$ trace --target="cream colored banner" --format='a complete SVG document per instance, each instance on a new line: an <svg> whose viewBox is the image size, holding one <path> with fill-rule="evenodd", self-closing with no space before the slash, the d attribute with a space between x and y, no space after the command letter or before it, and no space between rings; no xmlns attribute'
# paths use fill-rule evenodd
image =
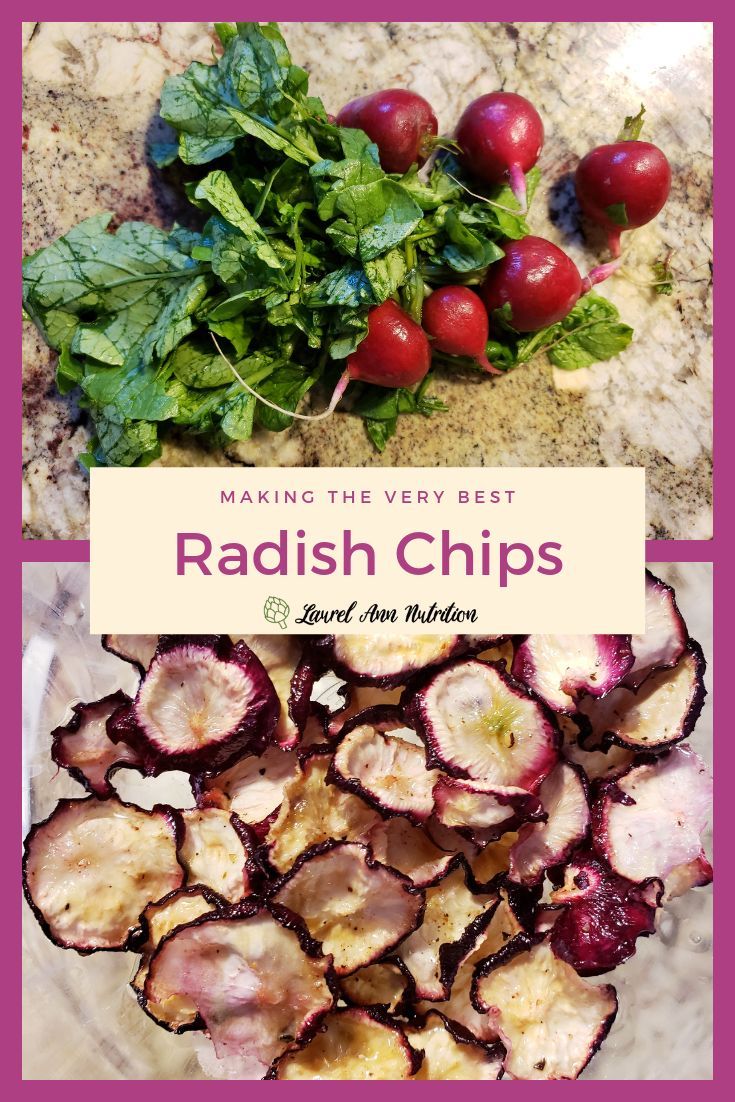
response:
<svg viewBox="0 0 735 1102"><path fill-rule="evenodd" d="M553 469L322 468L148 469L94 469L91 473L91 623L93 632L139 633L392 632L397 634L443 632L449 627L474 634L545 632L588 633L634 633L644 631L644 471L640 469L573 468Z"/></svg>

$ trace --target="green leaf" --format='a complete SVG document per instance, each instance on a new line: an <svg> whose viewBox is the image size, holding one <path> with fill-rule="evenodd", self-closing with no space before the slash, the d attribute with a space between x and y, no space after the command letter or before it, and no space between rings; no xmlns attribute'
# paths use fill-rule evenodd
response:
<svg viewBox="0 0 735 1102"><path fill-rule="evenodd" d="M465 273L481 271L503 257L503 252L492 240L466 225L461 213L452 209L448 211L444 223L444 230L450 242L441 249L441 257L454 271Z"/></svg>
<svg viewBox="0 0 735 1102"><path fill-rule="evenodd" d="M374 305L376 301L366 270L356 265L344 265L325 276L309 295L307 304L314 307L336 305L334 306L356 307Z"/></svg>
<svg viewBox="0 0 735 1102"><path fill-rule="evenodd" d="M204 339L190 340L180 344L168 361L167 366L174 376L187 386L197 389L206 389L221 386L232 381L232 372L219 353L211 340Z"/></svg>
<svg viewBox="0 0 735 1102"><path fill-rule="evenodd" d="M95 427L98 440L98 447L95 452L93 465L131 466L148 456L149 460L158 454L158 437L156 425L141 421L134 421L121 417L116 407L105 407L95 417Z"/></svg>
<svg viewBox="0 0 735 1102"><path fill-rule="evenodd" d="M619 227L626 227L629 223L625 203L612 204L605 208L605 212L612 222Z"/></svg>
<svg viewBox="0 0 735 1102"><path fill-rule="evenodd" d="M634 141L639 139L643 127L645 111L645 107L641 103L639 113L634 116L626 116L623 126L615 141Z"/></svg>
<svg viewBox="0 0 735 1102"><path fill-rule="evenodd" d="M365 417L364 423L367 434L374 447L381 453L385 450L386 445L390 438L394 436L397 429L397 417L390 420L373 420Z"/></svg>
<svg viewBox="0 0 735 1102"><path fill-rule="evenodd" d="M568 370L573 370L613 358L629 345L633 336L632 328L620 322L618 311L610 301L594 294L584 295L565 319L545 332L544 346L549 359L555 366Z"/></svg>
<svg viewBox="0 0 735 1102"><path fill-rule="evenodd" d="M277 368L258 388L258 392L270 401L286 409L295 411L301 400L317 379L318 373L306 377L302 368L294 364L286 364ZM285 430L292 424L293 419L287 415L274 410L259 402L256 409L256 419L258 423L269 430L277 432Z"/></svg>
<svg viewBox="0 0 735 1102"><path fill-rule="evenodd" d="M654 279L653 287L656 294L668 296L672 295L675 287L675 281L668 258L663 261L657 261L652 265L653 281Z"/></svg>

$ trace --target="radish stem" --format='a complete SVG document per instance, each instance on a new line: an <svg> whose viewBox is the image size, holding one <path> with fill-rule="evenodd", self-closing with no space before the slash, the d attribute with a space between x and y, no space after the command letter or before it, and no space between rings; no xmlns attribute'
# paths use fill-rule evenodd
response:
<svg viewBox="0 0 735 1102"><path fill-rule="evenodd" d="M450 173L445 170L446 175L469 195L495 208L520 217L524 217L528 213L528 209L527 205L521 209L513 208L500 204L484 196L474 192L458 179ZM525 191L524 193L524 202L525 200Z"/></svg>
<svg viewBox="0 0 735 1102"><path fill-rule="evenodd" d="M592 269L582 281L583 294L590 291L592 287L602 282L619 270L623 262L621 257Z"/></svg>
<svg viewBox="0 0 735 1102"><path fill-rule="evenodd" d="M335 388L327 408L318 414L306 415L285 409L265 398L250 386L242 377L223 351L214 334L210 333L214 344L219 354L229 368L235 378L242 387L264 405L275 411L297 420L306 421L319 421L331 416L340 400L350 380L349 367L343 372Z"/></svg>

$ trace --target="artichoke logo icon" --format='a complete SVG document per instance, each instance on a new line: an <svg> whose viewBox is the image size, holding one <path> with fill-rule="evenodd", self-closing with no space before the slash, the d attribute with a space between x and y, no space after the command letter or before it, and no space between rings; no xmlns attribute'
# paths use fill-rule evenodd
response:
<svg viewBox="0 0 735 1102"><path fill-rule="evenodd" d="M269 596L265 601L264 610L264 617L267 622L274 624L284 630L287 628L287 621L290 611L288 604L281 598L273 596Z"/></svg>

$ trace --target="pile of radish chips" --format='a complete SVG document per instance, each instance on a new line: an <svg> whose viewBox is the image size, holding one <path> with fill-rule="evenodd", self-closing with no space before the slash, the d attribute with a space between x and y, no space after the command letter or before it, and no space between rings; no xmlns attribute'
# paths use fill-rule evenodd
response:
<svg viewBox="0 0 735 1102"><path fill-rule="evenodd" d="M576 1079L607 1036L619 1006L614 986L589 979L611 971L635 953L637 938L652 934L663 903L713 878L701 841L710 813L711 783L706 767L688 743L705 700L703 651L689 636L670 588L648 573L646 634L639 636L321 636L296 638L207 636L107 636L102 645L139 671L138 692L75 705L69 722L52 733L52 759L86 789L86 795L65 800L25 838L24 893L45 933L56 945L85 954L103 950L135 953L131 985L142 1011L166 1031L200 1031L199 1057L209 1075L238 1079ZM174 769L189 774L190 806L141 808L119 798L114 781L122 769L154 777Z"/></svg>

